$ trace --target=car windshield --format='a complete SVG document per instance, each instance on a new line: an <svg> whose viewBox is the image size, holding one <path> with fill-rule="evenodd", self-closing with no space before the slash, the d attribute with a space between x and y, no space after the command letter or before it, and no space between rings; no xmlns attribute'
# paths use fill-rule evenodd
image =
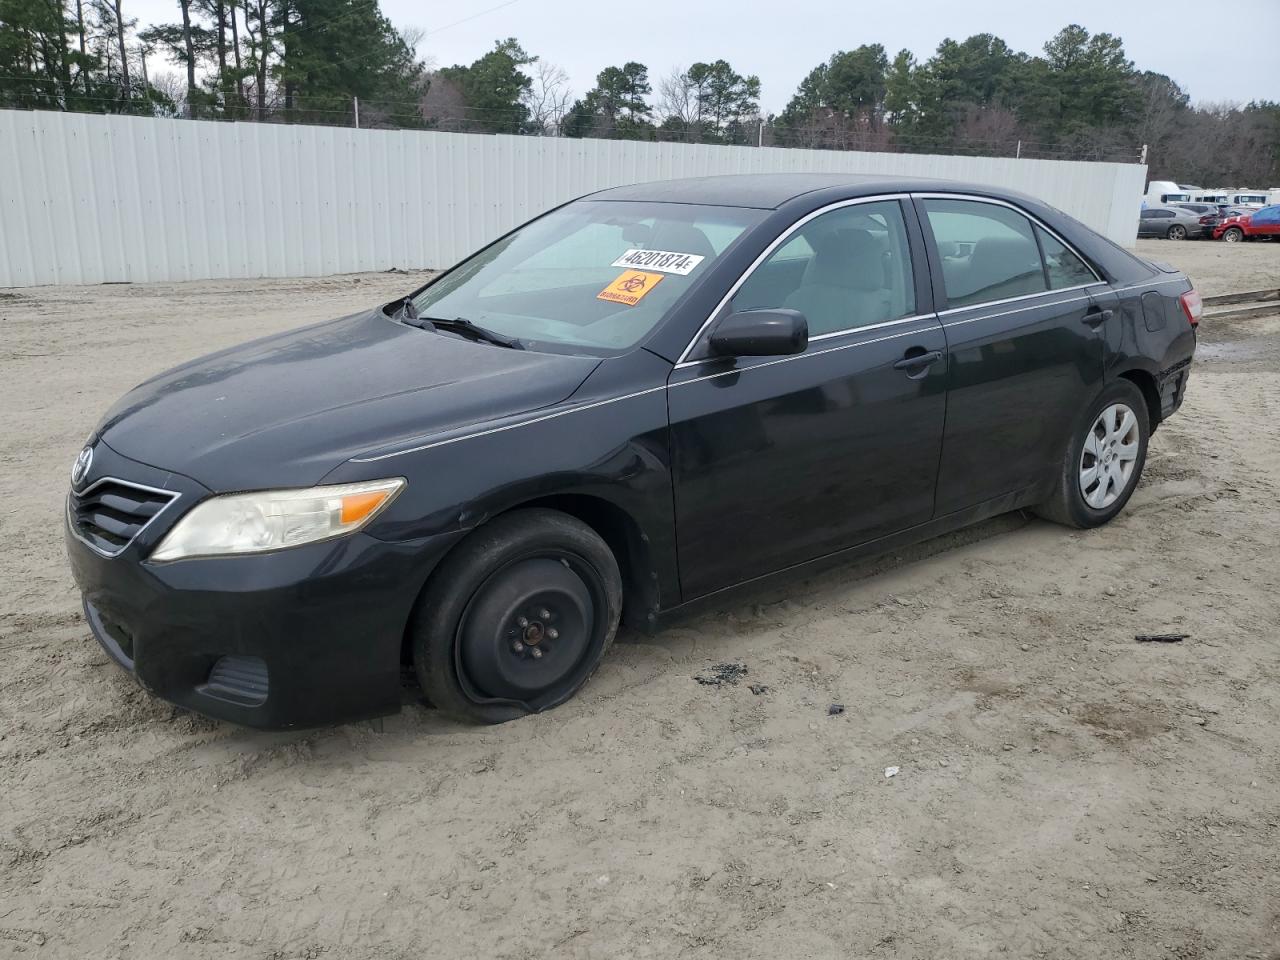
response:
<svg viewBox="0 0 1280 960"><path fill-rule="evenodd" d="M652 331L674 304L749 227L764 217L765 210L659 202L577 201L537 219L471 257L420 292L412 301L420 318L463 319L522 342L528 348L611 355L630 348Z"/></svg>

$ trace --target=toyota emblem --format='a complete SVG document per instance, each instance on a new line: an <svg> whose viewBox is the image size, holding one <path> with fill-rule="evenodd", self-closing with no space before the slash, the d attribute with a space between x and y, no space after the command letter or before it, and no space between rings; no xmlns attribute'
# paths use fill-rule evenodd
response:
<svg viewBox="0 0 1280 960"><path fill-rule="evenodd" d="M86 446L79 454L76 459L71 472L71 481L73 486L77 486L81 484L87 476L91 466L93 458L93 450L91 446Z"/></svg>

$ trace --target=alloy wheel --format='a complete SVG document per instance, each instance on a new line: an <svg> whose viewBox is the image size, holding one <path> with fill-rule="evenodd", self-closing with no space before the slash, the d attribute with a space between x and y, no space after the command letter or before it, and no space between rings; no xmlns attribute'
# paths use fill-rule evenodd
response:
<svg viewBox="0 0 1280 960"><path fill-rule="evenodd" d="M1232 243L1238 242L1242 239L1243 235L1239 229L1234 227L1228 229L1223 236L1224 241Z"/></svg>
<svg viewBox="0 0 1280 960"><path fill-rule="evenodd" d="M1186 228L1176 224L1168 228L1167 237L1171 240L1182 240L1186 238Z"/></svg>
<svg viewBox="0 0 1280 960"><path fill-rule="evenodd" d="M1079 466L1079 483L1081 494L1086 504L1096 510L1106 509L1124 494L1133 481L1140 442L1139 423L1136 413L1125 403L1116 403L1105 408L1094 421L1085 438Z"/></svg>

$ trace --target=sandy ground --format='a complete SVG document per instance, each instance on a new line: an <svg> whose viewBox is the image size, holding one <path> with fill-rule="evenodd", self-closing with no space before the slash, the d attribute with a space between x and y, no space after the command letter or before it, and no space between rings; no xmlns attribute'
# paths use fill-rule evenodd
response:
<svg viewBox="0 0 1280 960"><path fill-rule="evenodd" d="M0 528L6 548L0 555L0 957L56 958L674 958L1280 958L1280 332L1280 317L1207 325L1185 410L1154 436L1146 477L1127 511L1106 529L1078 533L1014 515L885 559L743 600L648 639L620 643L581 697L555 712L492 729L459 726L422 707L406 685L404 712L386 722L283 735L248 732L183 713L145 695L90 641L63 558L59 519L69 465L93 422L118 394L145 376L201 352L403 294L413 278L385 276L0 291ZM1280 246L1147 242L1143 252L1186 265L1206 294L1280 283ZM703 687L692 676L722 661L743 663L750 673L736 686ZM1133 635L1154 630L1191 634L1182 644L1136 644Z"/></svg>
<svg viewBox="0 0 1280 960"><path fill-rule="evenodd" d="M1280 287L1280 244L1274 242L1233 244L1208 240L1176 241L1145 239L1137 242L1136 252L1141 256L1170 263L1187 272L1202 295L1210 296Z"/></svg>

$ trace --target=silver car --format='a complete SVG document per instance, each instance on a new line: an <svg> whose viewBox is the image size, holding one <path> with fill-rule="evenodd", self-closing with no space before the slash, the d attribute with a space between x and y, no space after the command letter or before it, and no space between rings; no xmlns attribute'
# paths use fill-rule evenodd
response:
<svg viewBox="0 0 1280 960"><path fill-rule="evenodd" d="M1200 215L1194 211L1171 205L1154 205L1142 207L1138 232L1138 237L1159 237L1176 240L1205 236L1206 226L1200 222Z"/></svg>

